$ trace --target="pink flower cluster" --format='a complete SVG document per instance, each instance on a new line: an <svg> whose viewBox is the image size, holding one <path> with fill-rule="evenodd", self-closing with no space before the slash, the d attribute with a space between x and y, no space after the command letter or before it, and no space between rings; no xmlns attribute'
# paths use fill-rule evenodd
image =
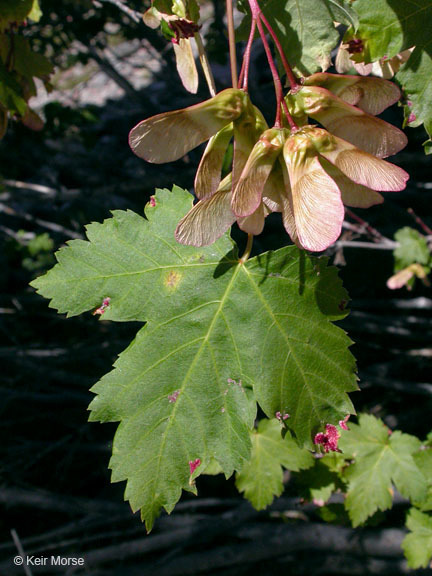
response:
<svg viewBox="0 0 432 576"><path fill-rule="evenodd" d="M340 452L340 450L338 447L338 442L340 437L340 433L336 427L331 424L327 424L325 433L317 433L314 439L314 444L317 445L322 446L324 453L327 453L331 451ZM349 414L343 420L339 421L339 427L344 430L348 430L347 422L349 418Z"/></svg>

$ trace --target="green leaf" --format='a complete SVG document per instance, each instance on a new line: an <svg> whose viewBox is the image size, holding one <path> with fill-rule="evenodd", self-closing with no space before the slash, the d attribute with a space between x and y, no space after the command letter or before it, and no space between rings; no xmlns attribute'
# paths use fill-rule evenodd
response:
<svg viewBox="0 0 432 576"><path fill-rule="evenodd" d="M22 88L11 73L7 71L7 70L0 60L0 103L8 110L13 113L17 113L23 116L27 109L27 104L22 95Z"/></svg>
<svg viewBox="0 0 432 576"><path fill-rule="evenodd" d="M247 332L240 334L240 348L246 360L244 366L245 375L253 384L258 403L270 419L276 412L289 413L291 417L285 423L294 431L300 443L312 448L311 434L328 422L337 422L342 416L355 411L345 392L357 390L355 371L355 360L348 351L351 342L344 332L328 322L345 316L344 306L348 299L334 268L327 268L327 258L315 259L293 247L261 255L249 261L238 281L238 294L251 296L243 299L242 309L235 320L236 325L248 325Z"/></svg>
<svg viewBox="0 0 432 576"><path fill-rule="evenodd" d="M406 525L410 532L405 538L402 543L402 547L407 558L409 567L413 569L423 568L427 568L430 563L432 556L432 517L419 511L411 507L407 517Z"/></svg>
<svg viewBox="0 0 432 576"><path fill-rule="evenodd" d="M296 475L296 481L300 488L301 495L308 501L314 501L322 503L326 503L336 489L344 487L340 479L342 468L345 464L342 454L336 453L328 453L321 458L316 460L314 466Z"/></svg>
<svg viewBox="0 0 432 576"><path fill-rule="evenodd" d="M393 492L392 482L403 496L415 500L421 500L425 497L427 488L425 479L412 457L420 448L420 441L413 436L399 432L394 432L390 436L387 428L382 421L371 415L364 414L359 417L359 425L350 424L350 431L342 433L339 445L345 457L355 461L345 470L345 478L348 482L348 490L345 505L354 526L358 526L378 510L385 510L391 508Z"/></svg>
<svg viewBox="0 0 432 576"><path fill-rule="evenodd" d="M432 3L428 0L405 1L373 0L356 0L353 7L359 18L359 24L356 31L356 37L362 39L365 45L366 62L375 61L384 56L391 58L403 50L416 46L415 50L409 59L401 68L396 76L403 88L407 99L411 101L410 110L416 115L416 119L410 126L417 126L423 123L432 121Z"/></svg>
<svg viewBox="0 0 432 576"><path fill-rule="evenodd" d="M0 2L0 31L6 27L12 22L21 22L32 12L33 8L34 0L9 0Z"/></svg>
<svg viewBox="0 0 432 576"><path fill-rule="evenodd" d="M280 40L285 53L290 61L303 74L308 75L320 70L325 71L331 64L330 54L337 42L339 37L333 23L333 19L327 0L282 0L270 0L262 9Z"/></svg>
<svg viewBox="0 0 432 576"><path fill-rule="evenodd" d="M187 7L187 12L188 18L194 22L194 23L198 23L200 18L200 7L197 1L198 0L188 0Z"/></svg>
<svg viewBox="0 0 432 576"><path fill-rule="evenodd" d="M396 231L395 240L401 245L394 250L395 264L395 271L401 270L414 263L425 265L429 264L431 257L426 238L413 228L405 227Z"/></svg>
<svg viewBox="0 0 432 576"><path fill-rule="evenodd" d="M151 321L140 331L134 341L115 363L115 369L91 389L97 396L90 405L92 421L121 421L113 442L113 453L110 463L113 482L128 480L125 495L134 511L140 509L149 531L163 506L169 513L180 497L183 490L195 492L195 486L190 480L189 463L197 459L201 461L196 476L215 458L228 478L234 470L239 470L249 457L250 443L248 430L252 426L255 414L244 388L238 384L240 369L235 349L230 350L221 345L226 327L222 316L218 311L220 303L215 303L211 314L188 314L186 323L182 317L159 323ZM237 377L236 384L228 383L232 376Z"/></svg>
<svg viewBox="0 0 432 576"><path fill-rule="evenodd" d="M113 211L113 217L102 223L93 223L85 227L88 241L73 240L55 254L59 264L32 284L43 296L52 300L50 306L69 316L75 316L100 306L104 298L110 297L110 305L104 314L103 320L126 321L166 320L190 308L198 307L212 298L214 287L220 284L213 277L214 270L225 255L233 251L233 243L226 235L211 246L198 249L178 244L173 235L178 221L192 202L192 195L175 186L172 191L158 190L152 201L155 205L147 204L145 211L146 219L131 211ZM227 277L221 276L224 286Z"/></svg>
<svg viewBox="0 0 432 576"><path fill-rule="evenodd" d="M425 122L424 126L427 133L429 137L430 138L423 143L424 150L426 155L432 154L432 118L431 118L426 121Z"/></svg>
<svg viewBox="0 0 432 576"><path fill-rule="evenodd" d="M42 12L40 8L39 1L37 0L33 0L33 2L31 10L28 15L28 18L32 20L34 22L39 22L39 21L42 16Z"/></svg>
<svg viewBox="0 0 432 576"><path fill-rule="evenodd" d="M348 1L344 0L326 0L326 4L329 11L332 17L333 21L345 24L354 28L357 28L358 24L359 24L357 14L353 9Z"/></svg>
<svg viewBox="0 0 432 576"><path fill-rule="evenodd" d="M429 447L423 447L425 448L414 455L414 459L417 466L423 474L426 480L427 484L427 492L426 496L422 501L416 501L413 503L423 511L432 511L432 449Z"/></svg>
<svg viewBox="0 0 432 576"><path fill-rule="evenodd" d="M280 496L283 490L283 467L292 471L309 468L313 464L314 460L310 452L299 447L289 432L282 439L280 422L275 419L270 420L261 420L257 429L251 433L252 449L251 458L243 467L242 471L237 475L236 486L240 492L244 492L245 496L257 510L263 509L272 503L275 496Z"/></svg>
<svg viewBox="0 0 432 576"><path fill-rule="evenodd" d="M14 36L14 70L26 78L31 79L34 77L41 77L49 75L53 72L53 66L51 62L41 54L34 52L31 48L28 39L22 36ZM3 59L9 50L10 42L10 37L2 36L0 44Z"/></svg>
<svg viewBox="0 0 432 576"><path fill-rule="evenodd" d="M160 12L166 14L172 15L173 13L172 9L173 7L173 1L171 0L152 0L152 7L153 7Z"/></svg>
<svg viewBox="0 0 432 576"><path fill-rule="evenodd" d="M128 480L126 494L134 510L141 508L149 530L161 507L171 511L183 490L195 490L189 475L188 463L199 458L201 463L194 476L200 475L215 458L226 475L239 471L249 457L250 443L249 432L255 418L256 406L252 391L268 417L272 419L277 411L292 415L286 422L302 443L312 448L312 433L325 422L335 421L354 409L346 393L356 389L355 362L348 349L351 343L345 333L330 322L346 315L345 305L348 299L334 268L327 268L326 260L309 257L293 246L259 256L244 263L238 259L227 234L210 247L198 249L177 244L173 238L177 222L191 207L192 195L175 187L172 193L166 190L158 192L146 209L147 220L131 212L114 212L111 219L87 227L88 241L75 240L57 253L58 263L48 274L32 283L59 311L74 315L99 307L103 319L121 321L148 321L127 350L122 353L113 370L93 388L97 395L91 405L91 420L121 422L114 441L112 458L113 480Z"/></svg>

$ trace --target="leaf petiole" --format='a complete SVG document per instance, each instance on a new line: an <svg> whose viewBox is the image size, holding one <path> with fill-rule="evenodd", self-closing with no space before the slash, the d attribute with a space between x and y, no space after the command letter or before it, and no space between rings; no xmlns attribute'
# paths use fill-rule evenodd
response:
<svg viewBox="0 0 432 576"><path fill-rule="evenodd" d="M240 262L244 263L249 259L251 252L253 244L254 235L252 234L248 234L248 237L246 247L244 252L241 258L240 257Z"/></svg>

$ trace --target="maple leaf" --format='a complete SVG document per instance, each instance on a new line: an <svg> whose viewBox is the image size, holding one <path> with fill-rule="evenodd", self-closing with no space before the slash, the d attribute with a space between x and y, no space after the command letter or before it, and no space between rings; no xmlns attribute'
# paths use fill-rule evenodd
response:
<svg viewBox="0 0 432 576"><path fill-rule="evenodd" d="M348 466L343 477L348 483L347 497L345 501L345 505L354 526L358 526L378 510L385 510L391 508L394 484L402 495L413 500L421 500L425 497L427 488L426 480L416 464L413 456L419 451L421 444L417 438L397 431L389 435L388 430L382 421L371 415L364 414L359 416L359 425L351 424L349 432L342 432L339 445L346 459L353 459L353 463Z"/></svg>
<svg viewBox="0 0 432 576"><path fill-rule="evenodd" d="M195 479L215 462L226 476L241 470L250 457L250 433L256 414L257 402L269 418L277 413L291 415L284 423L295 433L300 444L312 448L312 435L322 422L337 421L354 410L346 392L356 390L355 362L348 349L351 343L346 334L331 322L347 315L339 304L348 300L334 268L327 268L326 260L309 257L293 246L258 256L245 262L239 259L229 237L225 235L209 247L199 249L177 244L173 235L177 222L191 206L193 197L187 192L175 187L173 191L158 191L146 207L146 219L130 211L117 211L102 224L92 224L87 227L88 241L74 240L57 253L58 264L46 275L32 282L40 293L52 300L50 305L70 315L97 310L95 319L146 322L128 348L121 354L114 367L93 389L96 395L91 405L91 421L120 422L114 439L111 463L113 481L127 480L126 495L134 511L139 509L150 530L162 507L171 512L183 490L196 492Z"/></svg>
<svg viewBox="0 0 432 576"><path fill-rule="evenodd" d="M283 490L283 468L292 471L297 471L311 467L314 463L314 459L309 451L300 448L289 432L282 439L280 422L276 419L270 420L261 420L257 429L251 433L252 447L251 458L243 467L236 479L236 485L240 492L244 492L245 496L258 511L270 505L275 496L280 496Z"/></svg>

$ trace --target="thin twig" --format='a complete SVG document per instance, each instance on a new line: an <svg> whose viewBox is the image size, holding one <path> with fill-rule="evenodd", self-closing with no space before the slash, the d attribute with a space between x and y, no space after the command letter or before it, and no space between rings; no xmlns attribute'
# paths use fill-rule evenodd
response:
<svg viewBox="0 0 432 576"><path fill-rule="evenodd" d="M341 240L336 242L333 246L337 248L357 248L364 249L387 250L394 250L399 247L399 242L394 242L389 240L384 243L375 243L371 242L353 241Z"/></svg>
<svg viewBox="0 0 432 576"><path fill-rule="evenodd" d="M266 27L271 36L281 58L291 89L294 90L298 88L298 84L296 79L284 53L282 46L278 38L270 24L263 13L261 12L260 18Z"/></svg>
<svg viewBox="0 0 432 576"><path fill-rule="evenodd" d="M423 230L426 234L431 235L432 235L432 229L416 214L412 208L408 208L407 212L413 217L415 221Z"/></svg>
<svg viewBox="0 0 432 576"><path fill-rule="evenodd" d="M141 13L130 8L126 5L120 0L93 0L93 4L97 5L99 3L109 3L115 6L124 13L135 22L138 23L142 22L142 13Z"/></svg>
<svg viewBox="0 0 432 576"><path fill-rule="evenodd" d="M247 91L248 87L249 71L251 52L253 42L256 28L256 21L254 18L252 21L251 28L247 44L245 50L243 58L242 68L240 74L239 82L242 86L245 91Z"/></svg>
<svg viewBox="0 0 432 576"><path fill-rule="evenodd" d="M30 183L16 180L6 179L2 179L1 183L12 188L28 190L37 192L42 194L46 194L51 196L57 194L58 190L54 188L43 185Z"/></svg>
<svg viewBox="0 0 432 576"><path fill-rule="evenodd" d="M128 97L143 104L142 96L138 94L137 90L134 87L122 74L118 72L112 63L107 59L102 51L94 46L89 46L85 47L89 56L96 62L103 72L115 82L125 93Z"/></svg>
<svg viewBox="0 0 432 576"><path fill-rule="evenodd" d="M232 0L226 0L227 20L229 42L230 64L231 68L232 86L236 90L238 86L236 53L235 38L234 23L233 16L233 7Z"/></svg>
<svg viewBox="0 0 432 576"><path fill-rule="evenodd" d="M75 516L81 516L85 514L102 515L118 514L123 512L131 514L126 504L113 502L106 500L86 499L86 498L66 496L67 495L36 489L26 490L18 488L8 487L2 486L0 493L0 503L12 507L25 507L42 510L51 510L57 513L63 512Z"/></svg>
<svg viewBox="0 0 432 576"><path fill-rule="evenodd" d="M207 55L202 39L201 35L198 31L194 34L194 38L198 49L199 58L210 93L212 97L216 95L216 89L215 82L214 78Z"/></svg>
<svg viewBox="0 0 432 576"><path fill-rule="evenodd" d="M378 242L393 243L392 241L384 236L375 228L356 214L350 209L346 207L345 210L347 215L349 216L357 222L362 225L365 231L369 233L372 238Z"/></svg>
<svg viewBox="0 0 432 576"><path fill-rule="evenodd" d="M33 222L39 226L67 236L73 238L82 238L83 235L66 228L58 224L51 222L46 221L35 217L27 213L22 212L18 212L9 206L3 203L0 203L0 213L3 212L11 216L19 218L31 222Z"/></svg>
<svg viewBox="0 0 432 576"><path fill-rule="evenodd" d="M22 566L26 575L27 576L32 576L32 572L29 566L27 565L26 560L26 555L17 533L14 528L11 531L11 535L19 554L23 560L23 562Z"/></svg>

